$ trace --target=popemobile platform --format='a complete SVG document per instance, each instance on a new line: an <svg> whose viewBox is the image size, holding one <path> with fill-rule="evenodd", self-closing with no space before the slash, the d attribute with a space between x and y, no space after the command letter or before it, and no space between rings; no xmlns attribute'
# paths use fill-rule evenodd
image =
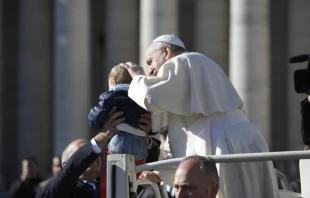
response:
<svg viewBox="0 0 310 198"><path fill-rule="evenodd" d="M113 154L108 156L107 174L107 198L132 198L136 197L137 186L148 184L152 186L156 198L168 198L166 188L166 184L162 182L160 186L148 180L136 179L136 173L148 170L176 167L182 160L182 158L176 158L149 163L137 166L135 166L133 156L122 154ZM281 183L283 189L279 189L280 194L280 198L310 198L310 151L285 151L281 152L277 152L242 154L216 155L206 156L213 159L217 163L251 162L262 161L287 160L300 159L301 194L293 192L292 191L288 183L285 175L279 171L275 169L275 173ZM217 198L221 198L219 194Z"/></svg>

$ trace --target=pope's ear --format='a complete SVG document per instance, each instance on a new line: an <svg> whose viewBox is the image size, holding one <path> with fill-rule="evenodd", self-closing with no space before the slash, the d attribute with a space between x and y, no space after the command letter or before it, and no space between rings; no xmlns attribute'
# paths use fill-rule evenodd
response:
<svg viewBox="0 0 310 198"><path fill-rule="evenodd" d="M168 60L174 56L174 55L170 47L168 46L164 46L164 50L165 60Z"/></svg>

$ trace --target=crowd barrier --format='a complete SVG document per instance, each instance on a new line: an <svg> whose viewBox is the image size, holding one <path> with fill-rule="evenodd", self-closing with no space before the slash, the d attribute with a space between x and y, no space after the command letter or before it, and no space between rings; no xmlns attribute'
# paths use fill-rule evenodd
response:
<svg viewBox="0 0 310 198"><path fill-rule="evenodd" d="M158 194L157 183L155 187L155 185L148 181L142 181L136 180L136 173L141 172L147 170L151 170L179 164L184 158L177 158L159 161L136 166L135 165L133 156L129 155L121 154L114 154L108 156L107 175L107 198L133 198L136 194L136 190L138 185L147 183L151 185L156 192L155 196L158 198L166 196ZM287 151L283 152L277 152L255 153L236 154L220 155L211 155L206 157L212 158L216 163L252 162L263 161L277 161L282 160L305 159L310 159L310 151ZM297 193L289 192L290 189L287 183L285 183L286 177L279 172L276 171L276 175L282 180L282 185L284 185L284 190L280 191L281 198L308 198L310 195L301 195ZM307 172L301 172L301 174L306 174L310 171L307 170L303 170ZM310 183L304 185L310 186Z"/></svg>

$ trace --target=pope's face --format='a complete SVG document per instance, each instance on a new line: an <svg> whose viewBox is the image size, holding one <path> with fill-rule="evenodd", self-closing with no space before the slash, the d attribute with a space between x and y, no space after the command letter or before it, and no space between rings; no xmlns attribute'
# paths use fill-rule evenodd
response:
<svg viewBox="0 0 310 198"><path fill-rule="evenodd" d="M149 75L152 75L157 76L158 72L160 68L167 60L166 56L165 58L165 54L164 50L158 50L154 51L151 46L150 46L147 51L146 56L147 64L149 69Z"/></svg>

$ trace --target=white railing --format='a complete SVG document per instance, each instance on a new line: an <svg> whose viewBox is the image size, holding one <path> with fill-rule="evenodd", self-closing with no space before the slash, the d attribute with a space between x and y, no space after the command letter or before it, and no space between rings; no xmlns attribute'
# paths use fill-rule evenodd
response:
<svg viewBox="0 0 310 198"><path fill-rule="evenodd" d="M285 151L281 152L276 152L256 153L234 154L218 155L206 156L211 158L217 163L224 163L245 162L267 161L289 160L296 159L310 159L310 151ZM164 160L137 166L136 169L137 172L141 172L146 170L155 169L171 165L175 165L179 164L182 160L184 158L173 158L175 159Z"/></svg>
<svg viewBox="0 0 310 198"><path fill-rule="evenodd" d="M107 177L107 198L127 198L134 197L129 194L134 194L137 188L136 173L148 170L161 168L173 165L178 165L184 158L178 158L166 160L140 165L135 168L134 159L131 155L115 154L108 156ZM310 151L287 151L283 152L277 152L255 153L238 154L218 155L206 156L213 159L217 163L224 163L247 162L266 161L281 160L304 159L310 159Z"/></svg>

